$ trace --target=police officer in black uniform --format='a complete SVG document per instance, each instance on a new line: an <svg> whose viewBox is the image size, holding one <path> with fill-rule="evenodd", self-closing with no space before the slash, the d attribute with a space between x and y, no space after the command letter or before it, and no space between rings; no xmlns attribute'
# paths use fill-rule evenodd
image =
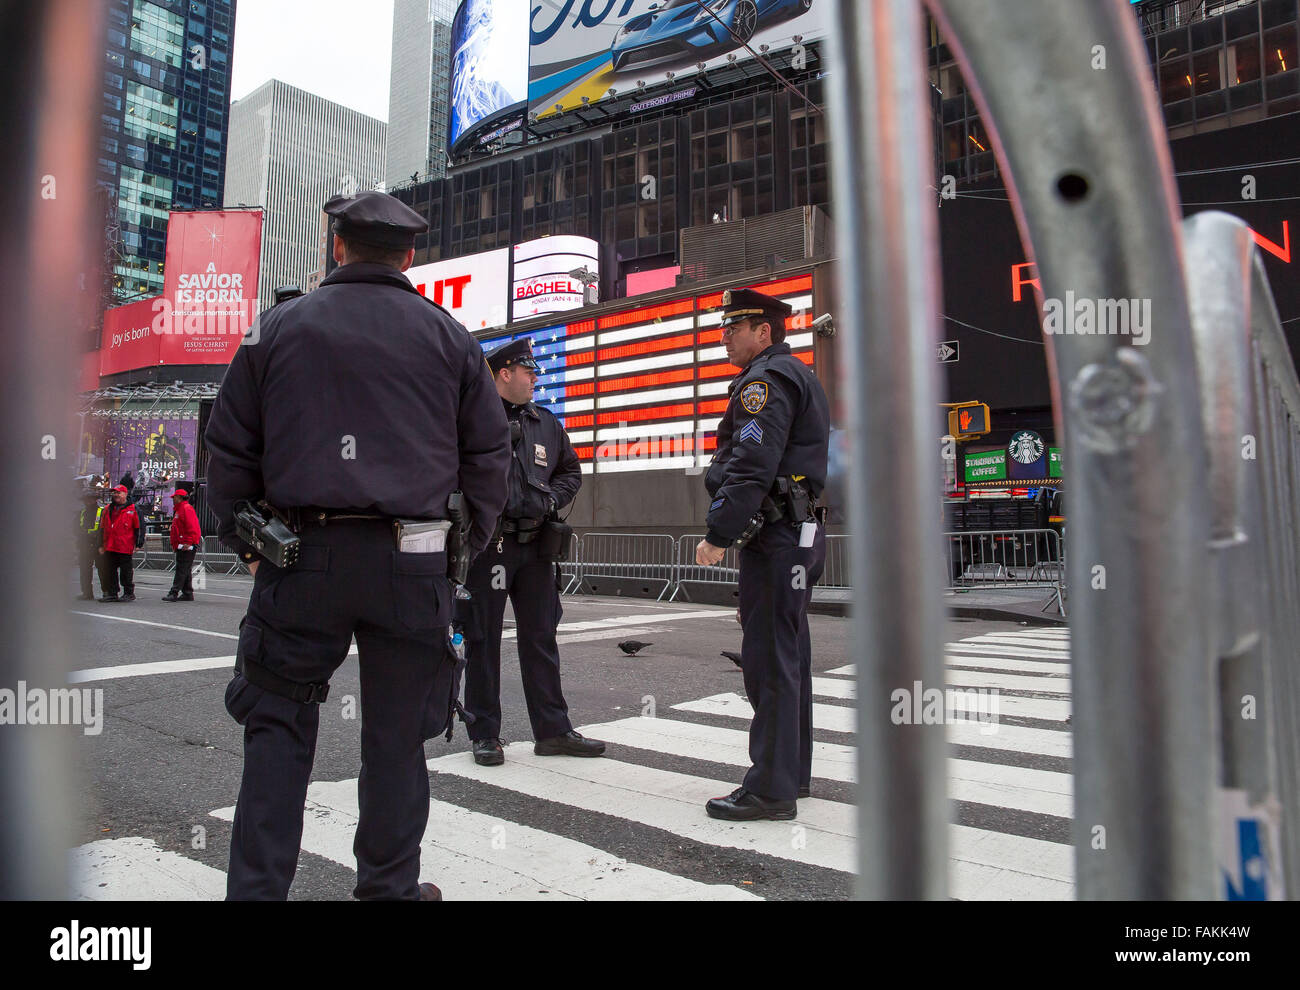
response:
<svg viewBox="0 0 1300 990"><path fill-rule="evenodd" d="M813 585L821 576L825 559L824 515L815 504L824 487L828 465L829 411L824 389L808 367L792 355L784 335L792 308L776 299L748 289L723 293L723 341L732 364L744 368L729 388L729 403L717 430L717 451L705 479L710 498L706 538L696 546L696 563L714 566L736 540L748 538L739 554L740 611L743 633L741 657L746 693L755 712L750 731L750 768L740 789L706 804L708 816L726 820L791 819L797 815L796 798L809 796L812 746L811 646L807 615Z"/></svg>
<svg viewBox="0 0 1300 990"><path fill-rule="evenodd" d="M262 315L259 339L240 348L229 367L207 427L210 503L219 521L219 536L248 562L256 578L239 637L236 672L226 691L226 709L244 728L244 772L233 824L228 899L285 899L295 872L320 714L332 673L344 662L355 634L360 656L362 764L355 844L358 899L442 899L435 885L419 883L419 847L430 807L423 741L448 728L458 685L448 637L452 599L445 551L427 542L399 550L393 521L446 519L448 496L461 489L474 521L469 540L476 550L485 546L504 503L509 456L509 428L479 344L449 314L419 294L401 272L412 264L415 234L428 229L423 219L389 194L366 192L330 200L323 209L333 220L335 269L313 293L281 303ZM238 535L235 517L245 502L296 531L301 543L297 562L279 569Z"/></svg>
<svg viewBox="0 0 1300 990"><path fill-rule="evenodd" d="M527 338L495 348L487 357L512 433L512 457L505 510L490 545L473 563L467 586L472 598L457 602L457 616L466 640L465 708L473 717L469 727L476 763L487 766L503 764L500 700L500 643L507 595L513 606L524 693L537 755L602 756L606 744L585 738L573 730L561 688L556 629L562 615L556 558L546 556L548 525L576 495L582 483L578 457L556 416L531 402L539 371Z"/></svg>

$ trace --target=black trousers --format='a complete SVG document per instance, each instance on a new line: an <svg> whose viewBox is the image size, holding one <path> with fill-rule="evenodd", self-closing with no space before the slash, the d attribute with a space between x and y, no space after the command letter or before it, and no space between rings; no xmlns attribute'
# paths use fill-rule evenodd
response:
<svg viewBox="0 0 1300 990"><path fill-rule="evenodd" d="M192 596L193 592L192 581L193 562L197 553L196 549L175 551L176 561L175 571L171 589L174 593Z"/></svg>
<svg viewBox="0 0 1300 990"><path fill-rule="evenodd" d="M359 817L354 846L359 871L354 896L360 899L419 899L420 844L429 812L428 779L423 742L446 729L456 689L455 662L446 644L451 600L444 553L404 554L394 550L389 524L381 520L304 527L299 562L287 571L261 561L237 646L242 670L251 664L297 684L325 683L346 658L354 634L360 651L361 769L358 787ZM286 899L295 872L303 828L304 806L321 717L340 718L338 698L319 704L300 702L258 686L238 671L226 689L226 709L244 728L244 768L232 831L227 897L232 900Z"/></svg>
<svg viewBox="0 0 1300 990"><path fill-rule="evenodd" d="M106 551L103 555L104 567L102 575L105 595L134 594L133 561L133 554Z"/></svg>
<svg viewBox="0 0 1300 990"><path fill-rule="evenodd" d="M83 539L79 546L78 558L80 590L83 596L93 596L94 592L93 583L93 572L98 571L101 590L106 589L102 559L98 552L98 546L92 539Z"/></svg>
<svg viewBox="0 0 1300 990"><path fill-rule="evenodd" d="M503 536L501 554L493 542L474 560L466 586L473 598L456 602L456 619L464 633L466 644L465 709L475 717L467 732L475 740L501 737L500 681L501 638L507 596L513 607L523 687L533 738L539 740L563 735L573 729L562 692L556 630L562 614L555 564L538 559L535 542L521 545L513 534Z"/></svg>
<svg viewBox="0 0 1300 990"><path fill-rule="evenodd" d="M740 609L743 631L741 658L745 691L754 710L749 743L752 765L742 782L749 791L774 800L795 800L800 786L807 786L811 781L812 734L811 639L806 615L814 584L821 576L825 562L825 533L819 525L812 547L799 548L800 527L778 522L764 527L756 538L740 552L739 577Z"/></svg>

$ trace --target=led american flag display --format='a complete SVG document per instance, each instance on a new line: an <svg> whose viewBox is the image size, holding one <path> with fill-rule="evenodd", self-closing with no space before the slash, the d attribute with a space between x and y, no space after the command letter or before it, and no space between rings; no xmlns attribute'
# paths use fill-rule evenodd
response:
<svg viewBox="0 0 1300 990"><path fill-rule="evenodd" d="M716 428L727 405L727 386L740 369L728 364L719 329L722 292L637 307L526 332L479 338L485 351L520 337L529 337L541 371L535 401L551 410L565 426L586 473L706 468L716 447ZM795 311L787 323L787 341L796 357L813 366L812 275L801 275L748 287L785 300Z"/></svg>

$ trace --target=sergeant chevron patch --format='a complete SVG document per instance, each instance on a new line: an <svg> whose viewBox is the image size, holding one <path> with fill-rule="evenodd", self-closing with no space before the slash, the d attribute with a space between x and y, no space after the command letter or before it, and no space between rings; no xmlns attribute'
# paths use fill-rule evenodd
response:
<svg viewBox="0 0 1300 990"><path fill-rule="evenodd" d="M756 420L751 420L743 427L739 433L739 440L743 441L751 438L756 444L761 444L763 439L763 431Z"/></svg>

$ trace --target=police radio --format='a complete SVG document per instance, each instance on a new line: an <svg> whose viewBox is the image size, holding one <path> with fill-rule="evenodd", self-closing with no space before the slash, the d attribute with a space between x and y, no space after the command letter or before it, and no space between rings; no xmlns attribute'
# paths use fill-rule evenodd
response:
<svg viewBox="0 0 1300 990"><path fill-rule="evenodd" d="M268 520L250 501L236 502L234 516L237 535L277 568L285 569L294 565L298 560L301 544L300 538L292 532L284 522L273 514Z"/></svg>

